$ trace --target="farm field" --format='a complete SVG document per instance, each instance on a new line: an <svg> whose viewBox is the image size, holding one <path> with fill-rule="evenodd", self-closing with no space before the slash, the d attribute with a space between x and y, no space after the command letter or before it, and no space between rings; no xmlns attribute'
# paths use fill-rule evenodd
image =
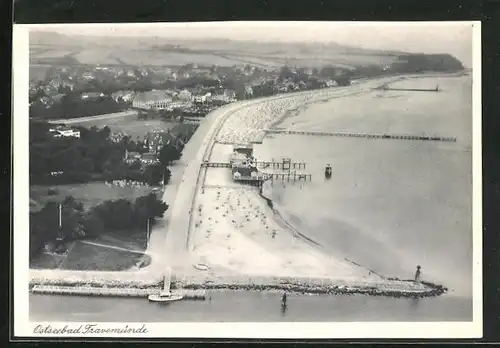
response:
<svg viewBox="0 0 500 348"><path fill-rule="evenodd" d="M85 49L80 51L73 56L79 63L84 64L122 64L120 60L115 58L116 50L111 48L94 48L90 49ZM121 56L118 54L118 58Z"/></svg>
<svg viewBox="0 0 500 348"><path fill-rule="evenodd" d="M34 49L31 54L33 60L40 59L61 58L70 55L80 64L116 64L146 66L179 66L192 63L202 66L231 66L245 64L251 64L263 67L275 67L287 64L308 67L317 67L328 64L347 67L369 64L389 64L394 58L388 55L374 54L345 53L332 51L292 52L276 53L266 52L262 53L230 50L209 50L186 52L167 51L158 49L130 49L111 47L100 47L83 48L71 51L57 48L55 45L53 48Z"/></svg>
<svg viewBox="0 0 500 348"><path fill-rule="evenodd" d="M29 71L29 80L32 81L44 81L46 77L47 72L51 67L48 65L42 65L30 64Z"/></svg>

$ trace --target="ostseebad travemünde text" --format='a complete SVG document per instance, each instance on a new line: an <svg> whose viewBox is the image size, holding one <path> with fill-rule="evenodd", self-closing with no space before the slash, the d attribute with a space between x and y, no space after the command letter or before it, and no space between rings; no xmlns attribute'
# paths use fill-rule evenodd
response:
<svg viewBox="0 0 500 348"><path fill-rule="evenodd" d="M37 325L33 330L33 334L65 335L72 335L99 334L143 334L149 332L144 323L141 327L135 327L127 325L119 327L103 327L97 324L74 325L73 326L67 325L60 327L49 325Z"/></svg>

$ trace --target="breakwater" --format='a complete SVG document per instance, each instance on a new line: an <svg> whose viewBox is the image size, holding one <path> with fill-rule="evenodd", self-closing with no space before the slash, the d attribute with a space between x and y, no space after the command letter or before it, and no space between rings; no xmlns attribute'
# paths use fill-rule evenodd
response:
<svg viewBox="0 0 500 348"><path fill-rule="evenodd" d="M284 291L292 293L307 294L350 295L358 294L394 297L430 297L440 295L447 291L446 287L426 282L416 283L410 280L387 279L387 281L375 283L361 282L349 284L337 279L307 277L274 277L264 276L260 277L226 276L202 280L198 278L183 277L179 279L172 280L171 284L172 294L181 295L188 299L205 299L207 290L224 290L237 291L241 290L252 291ZM31 293L85 296L134 297L145 297L157 293L161 290L162 284L155 284L155 286L120 287L116 285L102 286L82 283L70 285L66 284L56 285L39 284L31 286Z"/></svg>
<svg viewBox="0 0 500 348"><path fill-rule="evenodd" d="M419 135L399 134L388 134L366 133L335 132L300 131L283 130L273 129L266 129L266 132L270 134L281 134L296 135L319 136L326 136L349 137L363 138L374 139L383 139L406 140L414 140L435 141L439 141L456 142L456 137L432 136Z"/></svg>
<svg viewBox="0 0 500 348"><path fill-rule="evenodd" d="M270 291L284 291L292 293L305 294L353 295L360 294L377 296L400 297L417 297L419 298L437 296L442 294L448 290L445 287L427 282L417 283L407 280L387 280L387 282L375 283L368 283L348 284L335 279L323 278L312 278L260 277L254 277L250 280L245 280L243 277L237 281L234 279L222 279L207 281L203 283L195 282L178 281L174 282L176 288L199 290L223 290Z"/></svg>

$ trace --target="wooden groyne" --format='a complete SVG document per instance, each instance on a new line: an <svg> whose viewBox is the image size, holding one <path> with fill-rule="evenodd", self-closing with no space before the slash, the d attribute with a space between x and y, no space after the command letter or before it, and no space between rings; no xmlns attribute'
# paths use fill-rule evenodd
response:
<svg viewBox="0 0 500 348"><path fill-rule="evenodd" d="M269 129L265 132L276 134L300 135L315 136L326 136L349 137L361 138L374 139L382 139L405 140L416 140L433 141L437 141L456 142L456 137L432 136L417 135L399 134L387 134L365 133L332 132L303 131L281 130Z"/></svg>
<svg viewBox="0 0 500 348"><path fill-rule="evenodd" d="M88 296L124 297L135 297L144 298L150 295L159 293L161 289L150 288L146 289L134 288L123 288L113 287L109 288L103 287L78 287L66 286L36 285L32 287L31 292L38 294L65 295ZM202 289L179 289L171 292L174 295L178 295L183 296L184 299L203 300L206 298L206 291Z"/></svg>

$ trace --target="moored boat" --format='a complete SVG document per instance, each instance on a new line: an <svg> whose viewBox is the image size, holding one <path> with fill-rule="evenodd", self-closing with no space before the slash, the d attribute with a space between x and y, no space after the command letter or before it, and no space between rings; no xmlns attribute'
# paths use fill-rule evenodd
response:
<svg viewBox="0 0 500 348"><path fill-rule="evenodd" d="M169 292L170 293L163 293L163 292L159 294L153 294L148 296L148 300L152 302L160 302L165 303L177 301L183 299L183 296L178 295L174 295Z"/></svg>
<svg viewBox="0 0 500 348"><path fill-rule="evenodd" d="M172 294L170 290L171 284L171 271L172 270L168 269L168 273L164 276L164 286L162 291L158 294L152 294L148 296L148 300L154 302L160 302L165 303L177 301L183 299L183 296L177 295Z"/></svg>
<svg viewBox="0 0 500 348"><path fill-rule="evenodd" d="M327 164L326 168L325 169L325 176L326 178L330 178L332 174L332 168L330 164Z"/></svg>

